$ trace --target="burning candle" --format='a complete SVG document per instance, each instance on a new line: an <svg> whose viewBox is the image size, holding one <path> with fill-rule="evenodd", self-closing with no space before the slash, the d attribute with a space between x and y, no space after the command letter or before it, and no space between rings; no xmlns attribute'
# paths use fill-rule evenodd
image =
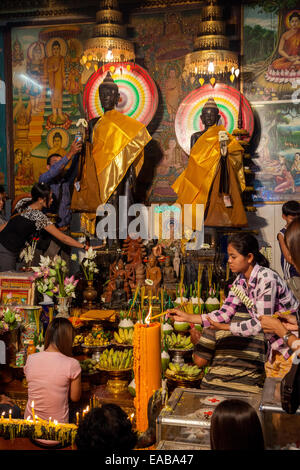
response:
<svg viewBox="0 0 300 470"><path fill-rule="evenodd" d="M9 421L12 421L12 411L10 408L9 413Z"/></svg>
<svg viewBox="0 0 300 470"><path fill-rule="evenodd" d="M2 412L1 417L1 421L4 421L5 412L6 411Z"/></svg>
<svg viewBox="0 0 300 470"><path fill-rule="evenodd" d="M32 412L33 421L35 424L35 417L34 406L34 402L33 400L31 404Z"/></svg>
<svg viewBox="0 0 300 470"><path fill-rule="evenodd" d="M148 402L153 393L153 390L161 389L161 330L160 323L155 322L147 324L136 323L134 327L134 339L133 343L134 351L134 373L136 385L136 396L134 400L134 404L136 409L136 425L137 431L144 432L148 427L148 419L147 412ZM150 321L151 313L151 307L145 321Z"/></svg>
<svg viewBox="0 0 300 470"><path fill-rule="evenodd" d="M76 424L78 427L79 423L79 412L76 412Z"/></svg>

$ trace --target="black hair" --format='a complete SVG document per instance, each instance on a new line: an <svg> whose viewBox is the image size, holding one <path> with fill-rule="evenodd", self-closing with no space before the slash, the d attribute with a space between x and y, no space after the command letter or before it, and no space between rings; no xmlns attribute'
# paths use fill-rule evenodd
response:
<svg viewBox="0 0 300 470"><path fill-rule="evenodd" d="M101 451L107 453L126 451L132 450L135 446L137 442L137 435L132 429L132 425L126 413L118 405L112 404L105 404L98 408L94 408L88 412L79 424L75 440L78 450L90 450Z"/></svg>
<svg viewBox="0 0 300 470"><path fill-rule="evenodd" d="M300 19L300 14L298 12L294 12L290 15L289 19L289 23L291 19L295 17L299 19Z"/></svg>
<svg viewBox="0 0 300 470"><path fill-rule="evenodd" d="M54 48L52 47L57 46L61 48L61 46L59 42L60 41L55 40L52 44L51 48Z"/></svg>
<svg viewBox="0 0 300 470"><path fill-rule="evenodd" d="M3 185L0 185L0 194L2 194L6 193L6 191Z"/></svg>
<svg viewBox="0 0 300 470"><path fill-rule="evenodd" d="M259 249L259 245L257 240L254 236L249 233L244 232L240 232L230 236L228 239L228 245L230 244L237 250L240 255L246 256L251 253L255 259L253 260L254 264L257 263L261 266L265 267L269 267L269 263L267 259L260 253Z"/></svg>
<svg viewBox="0 0 300 470"><path fill-rule="evenodd" d="M286 216L293 216L295 217L300 216L300 204L299 202L294 200L290 200L290 201L285 202L282 207L282 214Z"/></svg>
<svg viewBox="0 0 300 470"><path fill-rule="evenodd" d="M56 153L52 154L47 158L47 165L49 165L50 167L51 162L51 158L54 157L58 157L62 158L62 156L60 154Z"/></svg>
<svg viewBox="0 0 300 470"><path fill-rule="evenodd" d="M250 451L264 450L265 447L262 427L256 411L250 404L245 401L237 399L229 399L221 402L215 409L211 418L210 439L212 450L252 450Z"/></svg>
<svg viewBox="0 0 300 470"><path fill-rule="evenodd" d="M53 140L55 138L60 138L62 141L62 134L61 136L60 132L56 132L53 136Z"/></svg>
<svg viewBox="0 0 300 470"><path fill-rule="evenodd" d="M47 203L47 207L49 205L51 190L50 186L48 184L44 183L40 183L38 182L33 185L31 189L31 199L30 199L22 204L22 211L23 211L29 206L33 203L38 201L39 198L43 198L42 199L46 198Z"/></svg>
<svg viewBox="0 0 300 470"><path fill-rule="evenodd" d="M58 317L53 319L49 324L46 331L45 336L44 348L46 349L51 345L49 344L54 344L61 353L67 356L72 357L72 348L73 340L75 335L75 331L72 325L68 319L62 317Z"/></svg>

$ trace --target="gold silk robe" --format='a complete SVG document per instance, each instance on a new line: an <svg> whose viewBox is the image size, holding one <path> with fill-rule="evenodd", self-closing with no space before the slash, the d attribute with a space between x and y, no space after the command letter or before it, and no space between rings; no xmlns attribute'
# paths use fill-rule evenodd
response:
<svg viewBox="0 0 300 470"><path fill-rule="evenodd" d="M103 204L107 202L109 198L125 176L131 164L134 165L136 176L138 176L144 161L144 146L152 139L147 130L146 126L138 121L123 114L115 110L111 110L106 112L97 122L93 131L93 139L92 156L95 164L100 196L100 203Z"/></svg>
<svg viewBox="0 0 300 470"><path fill-rule="evenodd" d="M225 207L222 195L219 194L219 186L221 170L220 161L220 148L218 132L227 130L222 126L213 125L199 137L191 150L188 165L184 171L177 179L172 186L173 190L177 193L178 197L176 203L183 205L186 204L203 204L205 207L205 225L210 226L221 226L238 227L247 226L247 219L241 198L241 193L245 188L245 179L242 160L243 154L243 148L234 137L229 134L227 162L227 167L230 185L229 192L232 201L233 207L229 208Z"/></svg>

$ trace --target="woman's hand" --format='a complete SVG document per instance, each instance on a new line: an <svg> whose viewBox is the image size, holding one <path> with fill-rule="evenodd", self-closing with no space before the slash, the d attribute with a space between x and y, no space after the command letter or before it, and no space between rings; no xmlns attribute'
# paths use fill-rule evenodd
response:
<svg viewBox="0 0 300 470"><path fill-rule="evenodd" d="M230 325L225 323L221 323L212 321L208 316L207 318L211 325L209 328L216 330L219 330L230 331Z"/></svg>
<svg viewBox="0 0 300 470"><path fill-rule="evenodd" d="M170 318L174 319L175 321L182 322L189 322L193 323L193 319L194 319L192 314L189 314L183 311L178 308L173 308L175 309L168 309L167 312L167 317Z"/></svg>
<svg viewBox="0 0 300 470"><path fill-rule="evenodd" d="M294 331L298 331L298 329L297 320L295 315L287 314L289 315L285 314L278 312L277 312L279 320L281 321L283 325L287 330Z"/></svg>
<svg viewBox="0 0 300 470"><path fill-rule="evenodd" d="M264 333L274 333L281 337L285 335L287 331L287 329L279 319L264 315L259 318L261 324L262 330L263 328Z"/></svg>

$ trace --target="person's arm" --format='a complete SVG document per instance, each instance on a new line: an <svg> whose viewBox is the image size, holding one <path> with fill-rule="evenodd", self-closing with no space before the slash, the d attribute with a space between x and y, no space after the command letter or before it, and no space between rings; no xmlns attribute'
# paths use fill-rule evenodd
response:
<svg viewBox="0 0 300 470"><path fill-rule="evenodd" d="M79 400L81 396L81 374L79 374L79 376L71 381L70 386L70 399L74 402L80 401Z"/></svg>
<svg viewBox="0 0 300 470"><path fill-rule="evenodd" d="M74 140L71 146L69 151L67 153L62 159L55 163L50 167L48 171L40 175L39 180L40 183L44 183L48 184L50 183L52 179L54 179L67 164L72 157L80 152L82 148L82 143Z"/></svg>
<svg viewBox="0 0 300 470"><path fill-rule="evenodd" d="M69 246L72 246L77 248L86 249L88 248L87 245L81 243L69 236L65 234L61 231L56 228L54 224L50 224L43 228L46 230L46 231L65 244Z"/></svg>
<svg viewBox="0 0 300 470"><path fill-rule="evenodd" d="M275 334L281 338L283 338L286 334L291 333L288 338L286 343L291 349L296 341L297 343L294 349L298 349L300 345L300 340L296 335L291 332L291 328L287 329L284 323L278 319L268 316L261 316L260 319L261 326L264 332L264 333L268 333ZM294 328L297 329L297 324L298 323L294 324Z"/></svg>
<svg viewBox="0 0 300 470"><path fill-rule="evenodd" d="M78 167L79 160L80 154L77 154L73 157L72 162L70 167L67 171L65 176L65 180L71 185L74 181L77 175Z"/></svg>
<svg viewBox="0 0 300 470"><path fill-rule="evenodd" d="M277 238L283 255L286 260L289 264L293 264L291 256L289 251L285 243L283 234L282 233L278 233Z"/></svg>

